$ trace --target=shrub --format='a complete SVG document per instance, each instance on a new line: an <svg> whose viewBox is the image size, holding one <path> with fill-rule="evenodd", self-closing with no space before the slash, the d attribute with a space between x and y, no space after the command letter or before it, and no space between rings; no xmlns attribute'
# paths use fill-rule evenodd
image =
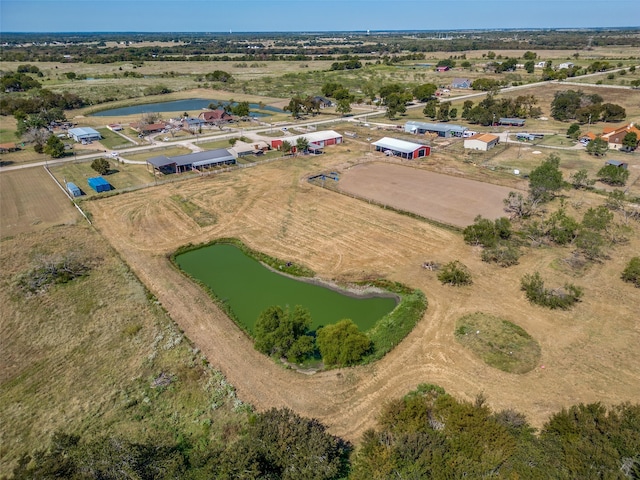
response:
<svg viewBox="0 0 640 480"><path fill-rule="evenodd" d="M509 244L501 244L494 247L484 249L481 257L484 262L495 263L503 267L507 267L518 264L520 253L518 248Z"/></svg>
<svg viewBox="0 0 640 480"><path fill-rule="evenodd" d="M582 289L572 284L566 283L563 288L551 289L546 289L543 281L538 272L531 274L526 274L521 280L521 290L525 291L525 295L530 302L553 309L568 309L580 300L583 295Z"/></svg>
<svg viewBox="0 0 640 480"><path fill-rule="evenodd" d="M597 174L598 178L604 183L611 185L618 186L624 186L629 176L629 172L627 169L613 165L606 165L599 170Z"/></svg>
<svg viewBox="0 0 640 480"><path fill-rule="evenodd" d="M633 257L628 263L626 267L622 273L621 277L625 282L629 282L635 285L636 288L640 288L640 257Z"/></svg>
<svg viewBox="0 0 640 480"><path fill-rule="evenodd" d="M467 267L458 260L446 263L436 277L444 284L447 284L455 286L463 286L473 284L471 275Z"/></svg>

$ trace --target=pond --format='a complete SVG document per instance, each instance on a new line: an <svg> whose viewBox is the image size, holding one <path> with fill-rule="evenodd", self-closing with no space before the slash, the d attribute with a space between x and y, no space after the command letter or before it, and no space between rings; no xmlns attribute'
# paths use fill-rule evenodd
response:
<svg viewBox="0 0 640 480"><path fill-rule="evenodd" d="M363 331L372 328L376 322L394 309L397 303L395 296L359 296L346 294L324 286L282 275L268 268L244 253L237 246L226 244L214 244L176 256L176 262L183 271L204 284L222 301L228 305L241 324L252 332L259 314L267 308L274 305L292 309L297 305L303 306L311 312L312 322L311 330L349 318Z"/></svg>
<svg viewBox="0 0 640 480"><path fill-rule="evenodd" d="M122 116L154 112L177 112L182 113L186 111L200 110L207 108L211 103L226 104L230 103L211 99L204 99L196 98L194 99L188 99L146 104L132 106L100 111L92 114L89 116ZM254 103L250 103L249 106L252 110L262 110L280 113L284 110L269 106L265 106L261 109L259 104ZM250 115L258 117L268 116L268 113L251 111Z"/></svg>

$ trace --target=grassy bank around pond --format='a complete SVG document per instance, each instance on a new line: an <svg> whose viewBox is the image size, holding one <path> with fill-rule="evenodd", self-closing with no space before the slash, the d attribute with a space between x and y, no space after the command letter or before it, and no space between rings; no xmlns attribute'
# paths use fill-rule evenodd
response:
<svg viewBox="0 0 640 480"><path fill-rule="evenodd" d="M423 316L429 303L422 291L412 289L400 283L381 279L364 281L356 284L346 285L337 285L317 279L313 271L303 266L276 258L252 249L236 238L219 238L207 243L198 245L188 244L181 247L168 256L172 265L203 288L216 304L243 331L253 339L252 333L233 311L230 305L203 282L181 269L176 259L182 254L214 245L223 244L235 246L243 253L249 257L260 262L277 273L292 276L304 281L335 290L346 295L360 297L375 295L388 295L397 298L398 302L395 308L377 321L373 327L364 332L372 342L372 348L360 363L365 364L375 361L383 357L396 346L407 336Z"/></svg>

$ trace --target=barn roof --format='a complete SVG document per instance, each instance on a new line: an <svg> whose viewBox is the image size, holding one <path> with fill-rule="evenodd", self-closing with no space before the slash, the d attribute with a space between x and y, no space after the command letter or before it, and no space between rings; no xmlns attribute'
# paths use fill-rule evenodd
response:
<svg viewBox="0 0 640 480"><path fill-rule="evenodd" d="M92 128L88 127L76 127L78 128L73 128L68 130L68 133L72 135L78 136L89 135L96 136L100 136L99 132Z"/></svg>
<svg viewBox="0 0 640 480"><path fill-rule="evenodd" d="M407 126L408 127L414 130L419 129L428 131L433 132L454 132L461 133L469 129L460 125L452 124L430 123L425 122L411 121L407 121L405 124L405 130Z"/></svg>
<svg viewBox="0 0 640 480"><path fill-rule="evenodd" d="M423 145L398 139L387 137L383 138L371 144L384 149L396 151L403 153L409 153L413 152L422 147L427 147Z"/></svg>
<svg viewBox="0 0 640 480"><path fill-rule="evenodd" d="M151 158L147 160L147 162L158 168L174 164L178 166L186 166L188 165L199 166L231 160L235 158L227 149L216 149L171 157L161 156Z"/></svg>
<svg viewBox="0 0 640 480"><path fill-rule="evenodd" d="M499 140L498 136L487 133L478 133L464 140L477 140L486 143L491 143L491 142Z"/></svg>

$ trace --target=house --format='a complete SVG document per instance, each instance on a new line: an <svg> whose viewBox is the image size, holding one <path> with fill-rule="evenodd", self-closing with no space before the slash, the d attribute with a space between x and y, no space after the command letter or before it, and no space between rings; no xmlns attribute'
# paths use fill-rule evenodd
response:
<svg viewBox="0 0 640 480"><path fill-rule="evenodd" d="M500 118L498 122L498 125L507 126L512 126L523 127L525 124L525 119L513 118Z"/></svg>
<svg viewBox="0 0 640 480"><path fill-rule="evenodd" d="M454 78L451 83L451 88L462 89L467 89L471 88L472 81L470 79L466 78Z"/></svg>
<svg viewBox="0 0 640 480"><path fill-rule="evenodd" d="M178 173L193 170L199 170L203 168L221 165L232 165L236 163L236 157L226 149L216 149L172 157L160 156L151 158L147 160L147 169L150 166L155 170L167 173Z"/></svg>
<svg viewBox="0 0 640 480"><path fill-rule="evenodd" d="M446 66L439 66L437 67L436 68L436 72L445 72L450 70L450 67Z"/></svg>
<svg viewBox="0 0 640 480"><path fill-rule="evenodd" d="M499 142L499 137L488 133L478 133L468 138L464 138L464 148L483 151L487 151L496 146Z"/></svg>
<svg viewBox="0 0 640 480"><path fill-rule="evenodd" d="M378 152L383 152L387 155L392 156L397 156L408 159L414 159L430 155L430 147L428 146L389 137L385 137L372 143Z"/></svg>
<svg viewBox="0 0 640 480"><path fill-rule="evenodd" d="M222 109L217 109L215 110L210 110L202 112L198 115L198 119L203 121L210 125L217 125L232 122L235 118L224 110Z"/></svg>
<svg viewBox="0 0 640 480"><path fill-rule="evenodd" d="M628 163L615 160L608 160L605 162L605 166L610 166L608 165L614 166L619 168L628 169Z"/></svg>
<svg viewBox="0 0 640 480"><path fill-rule="evenodd" d="M308 141L309 145L313 145L320 148L331 145L341 144L343 141L343 136L332 130L310 132L305 134L285 137L271 140L271 148L276 149L280 149L284 141L287 141L292 147L292 154L297 150L295 148L298 138L304 138Z"/></svg>
<svg viewBox="0 0 640 480"><path fill-rule="evenodd" d="M262 141L258 141L253 143L248 143L240 141L236 141L232 147L227 149L236 158L248 155L259 155L270 149L267 143Z"/></svg>
<svg viewBox="0 0 640 480"><path fill-rule="evenodd" d="M545 68L547 62L543 61L539 61L541 62L537 62L534 66L536 68Z"/></svg>
<svg viewBox="0 0 640 480"><path fill-rule="evenodd" d="M143 135L148 135L152 133L155 133L163 131L167 125L165 122L160 122L156 123L150 124L138 123L134 123L130 124L131 128L136 131Z"/></svg>
<svg viewBox="0 0 640 480"><path fill-rule="evenodd" d="M570 62L565 62L563 63L562 63L557 66L557 70L566 69L570 69L574 67L574 63Z"/></svg>
<svg viewBox="0 0 640 480"><path fill-rule="evenodd" d="M89 127L79 127L77 128L73 128L68 130L69 137L74 139L74 141L79 142L88 142L96 140L101 140L102 138L99 132Z"/></svg>
<svg viewBox="0 0 640 480"><path fill-rule="evenodd" d="M414 121L407 121L404 128L405 132L415 134L426 134L424 133L436 134L440 137L448 138L453 137L463 137L464 132L468 130L467 128L459 125L444 123L430 123Z"/></svg>
<svg viewBox="0 0 640 480"><path fill-rule="evenodd" d="M106 126L108 129L115 132L122 131L123 129L122 125L120 124L110 124Z"/></svg>
<svg viewBox="0 0 640 480"><path fill-rule="evenodd" d="M640 130L633 124L635 123L631 123L624 126L616 128L608 128L603 131L601 138L608 142L609 149L619 150L622 146L623 141L625 136L629 133L636 133L637 140L640 142Z"/></svg>
<svg viewBox="0 0 640 480"><path fill-rule="evenodd" d="M333 105L332 101L322 96L314 96L311 100L314 104L319 106L321 108L331 107Z"/></svg>
<svg viewBox="0 0 640 480"><path fill-rule="evenodd" d="M183 118L183 123L186 129L197 129L207 124L204 119L198 118L188 117L184 119Z"/></svg>

